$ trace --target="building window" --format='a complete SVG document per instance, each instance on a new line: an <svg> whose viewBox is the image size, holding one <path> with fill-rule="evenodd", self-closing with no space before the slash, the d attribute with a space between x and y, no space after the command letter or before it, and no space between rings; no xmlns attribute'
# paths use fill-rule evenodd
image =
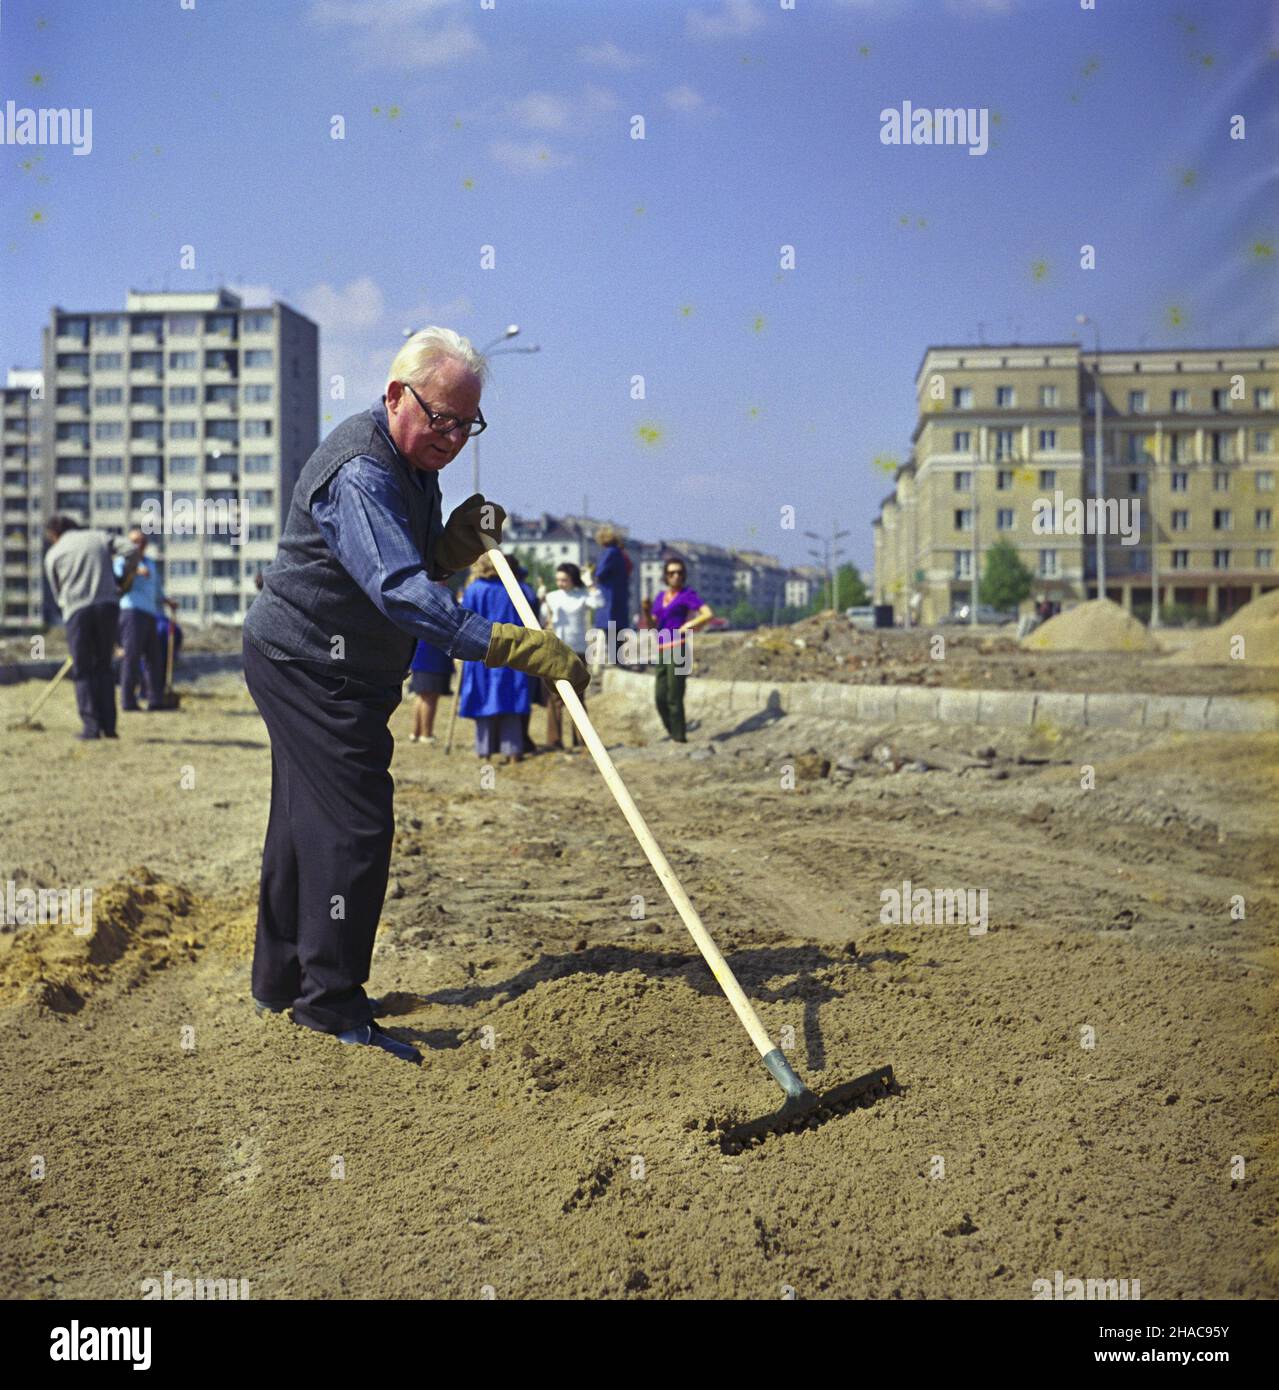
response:
<svg viewBox="0 0 1279 1390"><path fill-rule="evenodd" d="M89 353L57 353L56 358L56 366L58 370L70 372L87 373L89 369Z"/></svg>
<svg viewBox="0 0 1279 1390"><path fill-rule="evenodd" d="M1174 531L1187 531L1189 528L1189 510L1173 510L1171 517L1171 529Z"/></svg>
<svg viewBox="0 0 1279 1390"><path fill-rule="evenodd" d="M972 572L972 556L970 551L957 551L954 555L954 577L958 579L970 579Z"/></svg>
<svg viewBox="0 0 1279 1390"><path fill-rule="evenodd" d="M1265 470L1259 471L1255 474L1255 487L1257 491L1273 491L1275 487L1274 475L1273 471Z"/></svg>
<svg viewBox="0 0 1279 1390"><path fill-rule="evenodd" d="M953 433L953 452L960 454L969 454L971 451L971 433L968 431L957 431Z"/></svg>
<svg viewBox="0 0 1279 1390"><path fill-rule="evenodd" d="M123 424L120 422L98 421L94 423L94 439L101 440L119 439L123 437Z"/></svg>
<svg viewBox="0 0 1279 1390"><path fill-rule="evenodd" d="M93 327L94 337L118 337L122 331L122 323L120 317L101 317L94 320Z"/></svg>
<svg viewBox="0 0 1279 1390"><path fill-rule="evenodd" d="M1041 452L1050 451L1055 451L1057 447L1057 431L1054 429L1044 429L1039 431L1039 449Z"/></svg>
<svg viewBox="0 0 1279 1390"><path fill-rule="evenodd" d="M1176 492L1187 492L1189 475L1187 471L1175 471L1170 474L1171 486L1171 491Z"/></svg>
<svg viewBox="0 0 1279 1390"><path fill-rule="evenodd" d="M955 387L953 391L953 400L954 408L963 410L972 409L973 405L973 391L971 387Z"/></svg>
<svg viewBox="0 0 1279 1390"><path fill-rule="evenodd" d="M997 530L1006 531L1014 529L1014 511L1010 508L999 508L996 514L996 524Z"/></svg>
<svg viewBox="0 0 1279 1390"><path fill-rule="evenodd" d="M244 496L246 507L268 508L273 505L273 493L268 490L246 490Z"/></svg>
<svg viewBox="0 0 1279 1390"><path fill-rule="evenodd" d="M972 483L973 475L971 471L967 470L960 470L955 472L954 477L954 490L967 492L972 490Z"/></svg>
<svg viewBox="0 0 1279 1390"><path fill-rule="evenodd" d="M159 441L162 437L163 423L159 421L136 421L132 423L130 437L134 440L142 440Z"/></svg>
<svg viewBox="0 0 1279 1390"><path fill-rule="evenodd" d="M1272 453L1272 433L1268 431L1256 431L1253 435L1252 445L1254 453L1266 455Z"/></svg>
<svg viewBox="0 0 1279 1390"><path fill-rule="evenodd" d="M1183 549L1174 549L1171 554L1171 567L1175 570L1184 570L1189 569L1189 563L1190 551Z"/></svg>
<svg viewBox="0 0 1279 1390"><path fill-rule="evenodd" d="M1148 393L1144 390L1133 390L1128 393L1128 409L1130 414L1146 414L1148 407Z"/></svg>
<svg viewBox="0 0 1279 1390"><path fill-rule="evenodd" d="M239 436L238 432L239 428L238 422L233 420L219 420L215 421L206 421L206 436L210 438L224 440L237 443Z"/></svg>
<svg viewBox="0 0 1279 1390"><path fill-rule="evenodd" d="M273 387L268 383L259 383L257 384L246 384L244 388L244 399L246 403L266 403L271 401Z"/></svg>
<svg viewBox="0 0 1279 1390"><path fill-rule="evenodd" d="M1235 436L1233 432L1213 431L1210 436L1210 457L1212 462L1228 462L1233 461Z"/></svg>
<svg viewBox="0 0 1279 1390"><path fill-rule="evenodd" d="M123 476L123 458L119 456L100 456L94 459L94 475L100 477Z"/></svg>
<svg viewBox="0 0 1279 1390"><path fill-rule="evenodd" d="M247 333L257 333L272 332L274 319L272 312L248 312L241 315L241 331Z"/></svg>
<svg viewBox="0 0 1279 1390"><path fill-rule="evenodd" d="M972 513L971 509L958 509L954 511L954 522L953 529L960 531L972 530Z"/></svg>
<svg viewBox="0 0 1279 1390"><path fill-rule="evenodd" d="M205 319L205 329L206 335L220 335L235 336L237 319L235 314L208 314Z"/></svg>
<svg viewBox="0 0 1279 1390"><path fill-rule="evenodd" d="M273 422L269 420L245 420L244 425L244 433L246 437L270 437L273 432Z"/></svg>
<svg viewBox="0 0 1279 1390"><path fill-rule="evenodd" d="M1254 527L1258 530L1269 530L1271 527L1272 513L1272 509L1268 508L1255 509L1254 516Z"/></svg>
<svg viewBox="0 0 1279 1390"><path fill-rule="evenodd" d="M1273 550L1269 549L1258 549L1255 553L1255 562L1258 568L1269 568L1273 566Z"/></svg>
<svg viewBox="0 0 1279 1390"><path fill-rule="evenodd" d="M196 370L198 366L198 353L191 351L183 351L179 352L169 352L168 362L170 370Z"/></svg>
<svg viewBox="0 0 1279 1390"><path fill-rule="evenodd" d="M197 421L170 421L169 426L169 439L191 439L197 436Z"/></svg>
<svg viewBox="0 0 1279 1390"><path fill-rule="evenodd" d="M995 459L1009 459L1014 457L1016 452L1015 444L1016 436L1016 430L997 430L995 440Z"/></svg>
<svg viewBox="0 0 1279 1390"><path fill-rule="evenodd" d="M1011 386L996 386L996 407L1001 408L1011 408L1015 406L1016 401L1015 388Z"/></svg>
<svg viewBox="0 0 1279 1390"><path fill-rule="evenodd" d="M198 315L175 315L169 317L168 328L170 335L184 337L197 335L200 331L201 321Z"/></svg>
<svg viewBox="0 0 1279 1390"><path fill-rule="evenodd" d="M223 384L221 385L208 385L205 389L205 403L236 405L238 396L238 388L233 384Z"/></svg>
<svg viewBox="0 0 1279 1390"><path fill-rule="evenodd" d="M1190 447L1192 440L1192 436L1175 433L1169 434L1169 458L1172 463L1186 462L1190 461Z"/></svg>
<svg viewBox="0 0 1279 1390"><path fill-rule="evenodd" d="M999 469L996 474L996 484L997 490L1010 490L1013 484L1014 475L1013 470L1007 469Z"/></svg>
<svg viewBox="0 0 1279 1390"><path fill-rule="evenodd" d="M1230 509L1214 509L1213 514L1213 529L1219 531L1232 529L1232 514Z"/></svg>
<svg viewBox="0 0 1279 1390"><path fill-rule="evenodd" d="M115 491L96 492L93 500L95 510L115 510L124 507L124 493Z"/></svg>
<svg viewBox="0 0 1279 1390"><path fill-rule="evenodd" d="M1144 473L1130 472L1128 476L1128 491L1133 494L1140 495L1146 494L1147 490L1148 478Z"/></svg>
<svg viewBox="0 0 1279 1390"><path fill-rule="evenodd" d="M121 387L100 387L94 389L94 406L122 405L123 401L123 392Z"/></svg>
<svg viewBox="0 0 1279 1390"><path fill-rule="evenodd" d="M1260 411L1268 411L1274 409L1274 398L1273 387L1260 387L1255 389L1254 396L1255 408Z"/></svg>
<svg viewBox="0 0 1279 1390"><path fill-rule="evenodd" d="M131 404L135 406L144 406L154 408L163 408L163 387L133 387L130 394Z"/></svg>
<svg viewBox="0 0 1279 1390"><path fill-rule="evenodd" d="M132 370L143 370L157 372L163 371L163 354L158 352L132 352L130 359L130 366Z"/></svg>
<svg viewBox="0 0 1279 1390"><path fill-rule="evenodd" d="M89 323L87 318L60 317L57 321L56 331L59 338L77 338L87 343L89 334Z"/></svg>
<svg viewBox="0 0 1279 1390"><path fill-rule="evenodd" d="M1213 568L1220 570L1225 570L1230 568L1230 551L1227 549L1216 549L1213 553Z"/></svg>
<svg viewBox="0 0 1279 1390"><path fill-rule="evenodd" d="M244 363L246 367L268 367L273 366L274 354L272 349L247 349L244 354Z"/></svg>
<svg viewBox="0 0 1279 1390"><path fill-rule="evenodd" d="M244 473L249 474L270 474L273 470L274 460L271 454L251 454L244 457Z"/></svg>
<svg viewBox="0 0 1279 1390"><path fill-rule="evenodd" d="M176 386L168 388L168 400L171 405L192 404L197 403L198 392L196 386Z"/></svg>
<svg viewBox="0 0 1279 1390"><path fill-rule="evenodd" d="M205 352L205 367L209 370L223 370L233 372L237 369L237 355L234 351L218 350L210 350Z"/></svg>
<svg viewBox="0 0 1279 1390"><path fill-rule="evenodd" d="M1038 554L1037 575L1042 578L1055 577L1058 573L1058 551L1054 550L1040 550Z"/></svg>
<svg viewBox="0 0 1279 1390"><path fill-rule="evenodd" d="M1170 399L1171 409L1175 412L1182 413L1190 411L1190 392L1186 389L1171 390Z"/></svg>
<svg viewBox="0 0 1279 1390"><path fill-rule="evenodd" d="M1213 472L1213 491L1218 492L1228 491L1230 486L1230 475L1229 471L1223 470L1218 470Z"/></svg>
<svg viewBox="0 0 1279 1390"><path fill-rule="evenodd" d="M253 541L271 541L274 537L274 527L269 524L255 524L248 527L248 540Z"/></svg>
<svg viewBox="0 0 1279 1390"><path fill-rule="evenodd" d="M1058 387L1055 385L1045 385L1040 387L1040 405L1044 408L1055 408L1058 404Z"/></svg>
<svg viewBox="0 0 1279 1390"><path fill-rule="evenodd" d="M1229 390L1225 388L1216 388L1211 391L1212 409L1216 412L1224 412L1230 410Z"/></svg>
<svg viewBox="0 0 1279 1390"><path fill-rule="evenodd" d="M198 457L194 455L171 455L168 460L168 474L173 475L184 475L195 474L198 470Z"/></svg>
<svg viewBox="0 0 1279 1390"><path fill-rule="evenodd" d="M1039 469L1039 487L1042 489L1054 489L1057 485L1057 477L1055 469Z"/></svg>

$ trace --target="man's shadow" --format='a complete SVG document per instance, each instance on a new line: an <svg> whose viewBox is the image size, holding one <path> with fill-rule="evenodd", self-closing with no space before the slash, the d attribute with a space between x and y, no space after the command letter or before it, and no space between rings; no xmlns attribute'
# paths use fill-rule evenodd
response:
<svg viewBox="0 0 1279 1390"><path fill-rule="evenodd" d="M711 742L722 742L735 737L761 731L786 716L782 706L779 692L775 689L769 692L768 700L764 708L749 716L734 728L711 736Z"/></svg>

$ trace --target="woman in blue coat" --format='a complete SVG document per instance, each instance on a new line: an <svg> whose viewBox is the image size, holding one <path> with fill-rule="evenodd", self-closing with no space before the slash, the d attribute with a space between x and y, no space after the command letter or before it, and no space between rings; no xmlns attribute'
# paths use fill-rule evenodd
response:
<svg viewBox="0 0 1279 1390"><path fill-rule="evenodd" d="M531 710L531 680L526 674L508 667L486 667L483 662L465 661L463 667L457 714L476 721L476 753L481 759L490 758L501 752L506 763L521 761L524 754L523 716ZM488 556L484 554L472 565L472 581L462 594L461 606L496 622L522 624ZM537 607L536 594L525 584L520 585L532 607Z"/></svg>
<svg viewBox="0 0 1279 1390"><path fill-rule="evenodd" d="M621 537L615 528L606 524L597 529L595 539L601 549L594 563L592 578L606 601L596 615L596 622L606 630L610 619L615 625L614 631L619 634L632 625L629 603L632 563L621 545ZM612 660L615 654L610 652L608 659Z"/></svg>

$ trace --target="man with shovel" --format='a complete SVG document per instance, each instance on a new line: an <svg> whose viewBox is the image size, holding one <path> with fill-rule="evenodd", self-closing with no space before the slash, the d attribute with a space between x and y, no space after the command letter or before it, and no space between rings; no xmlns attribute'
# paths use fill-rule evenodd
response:
<svg viewBox="0 0 1279 1390"><path fill-rule="evenodd" d="M272 753L271 806L262 866L252 988L259 1013L292 1009L294 1022L350 1043L378 1047L406 1061L421 1062L420 1052L379 1029L364 988L386 887L394 828L389 718L401 700L403 682L419 638L454 658L508 666L585 691L590 676L582 660L551 633L489 620L456 606L441 581L472 563L484 549L484 535L500 541L504 510L477 493L456 508L444 524L438 475L485 424L479 405L487 363L468 341L448 329L431 327L408 338L391 364L382 401L336 427L301 469L277 554L244 621L245 680L269 731Z"/></svg>

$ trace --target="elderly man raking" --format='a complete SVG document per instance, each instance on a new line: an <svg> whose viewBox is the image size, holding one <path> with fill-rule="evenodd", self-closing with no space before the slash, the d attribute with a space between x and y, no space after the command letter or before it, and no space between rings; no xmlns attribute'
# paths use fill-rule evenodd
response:
<svg viewBox="0 0 1279 1390"><path fill-rule="evenodd" d="M364 988L387 883L394 827L389 718L401 700L403 681L419 638L460 659L507 666L584 691L590 676L582 660L552 633L488 620L458 607L440 581L471 564L485 548L485 536L499 542L505 511L478 493L462 502L443 523L439 474L485 424L479 406L487 365L465 337L433 326L408 339L392 362L382 401L341 423L317 448L298 478L278 553L244 622L245 680L268 729L272 753L271 807L262 865L252 987L259 1012L292 1010L294 1022L350 1043L374 1046L414 1063L421 1053L380 1029Z"/></svg>

